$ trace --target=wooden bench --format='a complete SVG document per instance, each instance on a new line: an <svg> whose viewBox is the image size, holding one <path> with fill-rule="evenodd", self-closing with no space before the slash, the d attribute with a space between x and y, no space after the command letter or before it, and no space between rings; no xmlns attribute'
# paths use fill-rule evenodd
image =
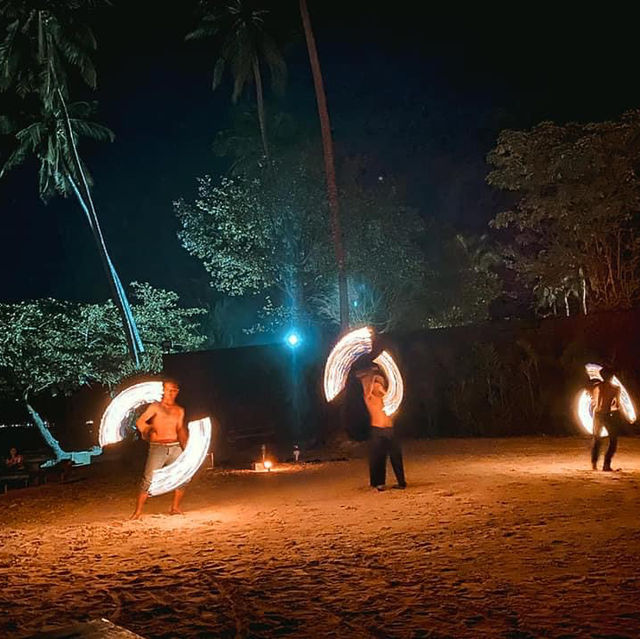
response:
<svg viewBox="0 0 640 639"><path fill-rule="evenodd" d="M25 471L18 471L8 472L0 475L0 483L3 487L4 494L8 493L8 488L9 484L19 483L23 484L23 487L28 487L30 480L30 475L28 471L24 470Z"/></svg>

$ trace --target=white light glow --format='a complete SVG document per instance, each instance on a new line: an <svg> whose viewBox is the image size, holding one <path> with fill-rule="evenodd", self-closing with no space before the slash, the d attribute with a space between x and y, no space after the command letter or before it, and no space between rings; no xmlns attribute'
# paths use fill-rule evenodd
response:
<svg viewBox="0 0 640 639"><path fill-rule="evenodd" d="M593 414L591 408L591 397L587 390L582 390L578 397L577 404L577 411L579 422L587 433L591 435L593 434ZM600 434L604 437L608 436L607 428L603 428Z"/></svg>
<svg viewBox="0 0 640 639"><path fill-rule="evenodd" d="M577 413L579 421L582 426L587 433L593 434L593 414L591 408L591 397L587 390L583 390L579 395L577 402ZM629 394L624 386L616 376L613 376L611 380L612 384L620 388L620 407L614 406L614 410L620 410L627 421L634 424L636 418L636 414L634 406ZM602 366L594 363L585 364L585 369L590 379L603 381L602 377L600 373ZM607 436L608 432L603 428L601 436Z"/></svg>
<svg viewBox="0 0 640 639"><path fill-rule="evenodd" d="M338 396L345 386L349 372L353 364L359 357L372 351L372 345L373 331L368 326L352 331L339 340L332 350L326 362L324 373L324 390L327 401L331 401ZM390 416L398 410L403 398L404 386L401 374L393 358L387 351L384 351L373 361L379 365L385 374L389 383L389 388L383 399L385 413Z"/></svg>
<svg viewBox="0 0 640 639"><path fill-rule="evenodd" d="M151 381L136 384L120 392L111 402L105 411L100 424L99 437L99 443L101 447L113 444L123 440L126 434L127 420L131 412L142 405L162 400L163 388L162 381Z"/></svg>
<svg viewBox="0 0 640 639"><path fill-rule="evenodd" d="M389 387L383 399L383 409L386 415L391 416L398 410L403 398L404 387L402 377L396 363L387 351L384 351L374 360L382 369L388 381Z"/></svg>
<svg viewBox="0 0 640 639"><path fill-rule="evenodd" d="M185 448L174 463L154 471L148 493L155 496L172 491L186 483L195 473L202 464L207 455L211 440L211 422L208 417L194 421L188 423L189 437Z"/></svg>
<svg viewBox="0 0 640 639"><path fill-rule="evenodd" d="M361 356L372 351L372 332L370 328L364 327L352 331L339 340L332 350L325 365L324 376L324 391L327 401L332 401L344 389L351 366Z"/></svg>

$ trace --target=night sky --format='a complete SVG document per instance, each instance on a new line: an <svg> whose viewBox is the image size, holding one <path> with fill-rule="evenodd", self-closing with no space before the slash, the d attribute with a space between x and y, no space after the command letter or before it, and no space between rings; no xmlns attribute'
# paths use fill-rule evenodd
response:
<svg viewBox="0 0 640 639"><path fill-rule="evenodd" d="M392 177L405 185L407 200L424 214L465 232L482 232L500 205L500 198L483 184L487 169L484 159L502 128L527 128L545 119L586 121L617 117L622 111L640 106L639 60L630 16L574 15L545 12L538 4L529 15L520 7L508 13L463 12L462 5L448 4L446 8L418 10L405 4L386 3L381 10L372 2L309 0L324 75L338 156L365 155L373 173ZM94 196L110 251L124 283L139 280L179 291L186 303L197 303L208 280L203 268L180 247L172 201L178 197L193 197L197 175L224 173L227 163L213 154L210 145L217 131L229 126L232 108L228 84L213 93L210 89L215 54L203 43L184 43L184 36L194 25L193 0L166 3L122 0L99 12L94 27L98 40L98 118L117 134L114 144L84 143L80 150L95 178ZM46 296L83 300L107 299L108 288L84 218L75 200L57 198L45 207L37 197L36 163L29 163L0 180L2 232L0 301ZM284 50L290 74L285 97L271 99L268 105L309 121L316 117L315 100L304 40L299 33ZM283 0L277 8L298 28L297 1Z"/></svg>

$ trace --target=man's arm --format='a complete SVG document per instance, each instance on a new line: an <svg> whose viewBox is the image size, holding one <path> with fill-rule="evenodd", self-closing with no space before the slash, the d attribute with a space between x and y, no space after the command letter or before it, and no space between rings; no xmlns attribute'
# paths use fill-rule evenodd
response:
<svg viewBox="0 0 640 639"><path fill-rule="evenodd" d="M595 385L590 391L591 402L591 406L592 412L595 412L597 407L599 396L600 390L599 385Z"/></svg>
<svg viewBox="0 0 640 639"><path fill-rule="evenodd" d="M185 413L184 409L181 409L181 412L177 430L177 434L178 440L182 449L184 450L186 446L188 439L189 435L188 430L185 424Z"/></svg>
<svg viewBox="0 0 640 639"><path fill-rule="evenodd" d="M379 376L375 376L373 380L371 393L377 397L384 397L387 392L384 385L383 380Z"/></svg>
<svg viewBox="0 0 640 639"><path fill-rule="evenodd" d="M621 389L618 385L615 389L614 399L615 405L612 401L612 408L614 407L624 416L626 416L622 403L621 393Z"/></svg>
<svg viewBox="0 0 640 639"><path fill-rule="evenodd" d="M158 408L157 406L157 402L153 402L153 403L149 405L136 421L136 427L141 434L143 439L147 439L149 432L153 427L148 423L157 413Z"/></svg>
<svg viewBox="0 0 640 639"><path fill-rule="evenodd" d="M367 375L361 378L361 382L363 387L363 395L366 401L372 396L373 390L373 376Z"/></svg>

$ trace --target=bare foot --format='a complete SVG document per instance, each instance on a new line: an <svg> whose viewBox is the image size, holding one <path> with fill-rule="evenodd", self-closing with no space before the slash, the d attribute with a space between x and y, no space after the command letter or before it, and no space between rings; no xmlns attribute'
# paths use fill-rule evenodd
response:
<svg viewBox="0 0 640 639"><path fill-rule="evenodd" d="M141 519L142 513L140 512L134 512L129 518L129 520L137 520Z"/></svg>
<svg viewBox="0 0 640 639"><path fill-rule="evenodd" d="M170 515L184 515L184 511L179 508L172 507L169 512Z"/></svg>

